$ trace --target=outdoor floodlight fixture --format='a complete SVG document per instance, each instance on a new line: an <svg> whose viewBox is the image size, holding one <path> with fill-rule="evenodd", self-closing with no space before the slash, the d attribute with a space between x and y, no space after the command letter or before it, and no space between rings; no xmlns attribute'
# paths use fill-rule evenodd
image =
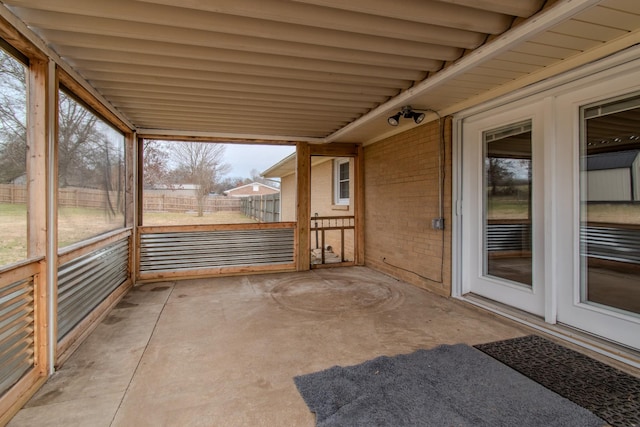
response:
<svg viewBox="0 0 640 427"><path fill-rule="evenodd" d="M412 107L407 105L402 107L401 111L394 115L389 117L388 120L389 125L394 126L398 126L400 117L409 118L413 119L416 124L420 124L425 118L425 114L414 111Z"/></svg>

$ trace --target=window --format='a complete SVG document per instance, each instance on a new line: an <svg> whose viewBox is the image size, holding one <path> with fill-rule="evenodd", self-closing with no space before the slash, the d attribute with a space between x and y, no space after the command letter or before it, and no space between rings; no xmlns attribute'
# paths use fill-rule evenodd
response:
<svg viewBox="0 0 640 427"><path fill-rule="evenodd" d="M125 136L115 129L65 92L59 90L58 141L58 243L61 248L101 234L124 227L125 163Z"/></svg>
<svg viewBox="0 0 640 427"><path fill-rule="evenodd" d="M27 74L25 65L0 48L0 233L2 240L0 247L0 266L26 259L27 255L27 150L26 123L27 107L27 89L26 80Z"/></svg>
<svg viewBox="0 0 640 427"><path fill-rule="evenodd" d="M350 163L349 159L336 159L334 163L334 204L339 205L349 205L350 201Z"/></svg>

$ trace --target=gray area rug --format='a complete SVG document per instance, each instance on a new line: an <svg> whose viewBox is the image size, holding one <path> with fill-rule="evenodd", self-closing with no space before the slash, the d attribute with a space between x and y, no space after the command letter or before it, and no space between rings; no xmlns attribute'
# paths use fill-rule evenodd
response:
<svg viewBox="0 0 640 427"><path fill-rule="evenodd" d="M336 366L326 370L296 377L294 381L310 410L315 413L317 426L487 426L556 426L577 427L604 426L605 422L590 412L535 382L478 350L463 344L440 346L431 350L419 350L411 354L377 358L356 366L344 367Z"/></svg>

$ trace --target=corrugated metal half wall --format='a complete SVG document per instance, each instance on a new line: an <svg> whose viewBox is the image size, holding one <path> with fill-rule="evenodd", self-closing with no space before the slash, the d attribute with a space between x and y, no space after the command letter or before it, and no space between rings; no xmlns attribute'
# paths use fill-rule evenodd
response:
<svg viewBox="0 0 640 427"><path fill-rule="evenodd" d="M295 268L295 223L265 223L261 224L244 224L217 226L163 227L140 227L138 235L139 241L139 280L151 279L189 277L207 275L280 270L290 270Z"/></svg>
<svg viewBox="0 0 640 427"><path fill-rule="evenodd" d="M34 355L35 351L34 344L34 278L31 276L6 285L0 288L0 396L12 386L27 372L34 367Z"/></svg>
<svg viewBox="0 0 640 427"><path fill-rule="evenodd" d="M63 338L117 288L129 278L129 236L120 239L105 246L76 258L61 265L58 271L58 342Z"/></svg>

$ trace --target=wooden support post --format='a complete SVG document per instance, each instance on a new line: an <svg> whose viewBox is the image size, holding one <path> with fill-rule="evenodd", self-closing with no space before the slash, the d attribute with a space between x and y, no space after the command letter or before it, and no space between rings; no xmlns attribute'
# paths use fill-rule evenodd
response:
<svg viewBox="0 0 640 427"><path fill-rule="evenodd" d="M364 182L364 150L361 144L357 149L357 155L355 158L355 165L354 169L355 185L354 198L355 202L354 215L355 216L354 223L355 228L354 232L355 236L354 261L355 265L364 265L364 213L365 205Z"/></svg>
<svg viewBox="0 0 640 427"><path fill-rule="evenodd" d="M28 229L28 258L46 256L46 235L47 226L46 222L47 144L48 135L47 130L47 61L34 60L29 63L29 111L27 133L27 173L28 179L27 183Z"/></svg>
<svg viewBox="0 0 640 427"><path fill-rule="evenodd" d="M27 225L28 245L27 258L47 257L47 172L49 168L47 151L50 125L49 102L49 80L48 76L49 68L48 61L41 59L31 59L29 63L28 80L29 89L28 94L27 161L27 194L28 218ZM47 293L46 262L40 262L40 272L34 278L34 316L35 332L34 337L35 353L34 363L40 375L45 376L49 373L48 364L48 349L50 344L47 340L47 330L50 326L49 322L47 298L53 298ZM56 262L51 260L47 259L47 262Z"/></svg>
<svg viewBox="0 0 640 427"><path fill-rule="evenodd" d="M310 202L310 153L309 144L305 142L299 142L296 146L296 174L297 190L296 207L297 229L297 261L296 265L298 271L310 270L310 244L309 246L311 209Z"/></svg>

